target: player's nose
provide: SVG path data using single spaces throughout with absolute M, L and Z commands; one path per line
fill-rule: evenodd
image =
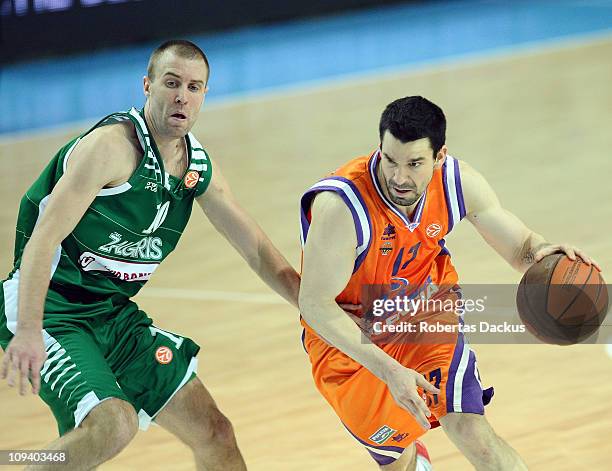
M 413 187 L 415 186 L 413 181 L 409 174 L 409 170 L 407 169 L 398 168 L 395 172 L 394 178 L 393 179 L 397 186 L 404 187 L 402 188 L 409 187 Z
M 179 88 L 175 97 L 175 102 L 178 104 L 186 104 L 187 100 L 187 95 L 185 91 L 181 88 Z

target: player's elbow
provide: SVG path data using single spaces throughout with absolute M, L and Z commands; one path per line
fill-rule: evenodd
M 302 286 L 299 293 L 298 300 L 298 306 L 301 314 L 303 318 L 307 320 L 311 319 L 316 316 L 316 312 L 320 312 L 321 308 L 321 300 L 313 293 L 310 290 L 306 289 Z
M 313 292 L 307 289 L 301 288 L 298 299 L 298 304 L 302 317 L 312 326 L 315 324 L 320 324 L 321 321 L 324 321 L 324 317 L 323 313 L 328 309 L 330 304 L 335 304 L 335 300 L 329 300 L 323 297 L 319 294 Z

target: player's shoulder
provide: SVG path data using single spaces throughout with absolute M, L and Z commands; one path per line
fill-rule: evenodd
M 339 194 L 333 191 L 324 191 L 317 193 L 312 204 L 311 209 L 313 217 L 322 218 L 332 221 L 339 222 L 350 217 L 352 221 L 350 210 L 345 202 Z
M 475 210 L 488 206 L 493 199 L 491 186 L 486 179 L 476 168 L 464 161 L 457 159 L 459 164 L 462 192 L 466 207 L 467 212 L 470 213 Z
M 142 149 L 138 140 L 134 126 L 130 121 L 124 121 L 99 127 L 94 129 L 81 138 L 71 157 L 69 162 L 79 160 L 79 156 L 86 158 L 89 164 L 93 164 L 98 163 L 106 165 L 128 166 L 132 167 L 134 162 L 142 155 Z
M 125 181 L 137 167 L 142 155 L 142 151 L 133 125 L 128 121 L 106 125 L 96 128 L 81 138 L 69 158 L 67 164 L 67 171 L 88 171 L 100 172 L 109 177 L 112 181 Z
M 319 234 L 314 238 L 326 241 L 326 250 L 333 249 L 337 244 L 341 245 L 347 241 L 354 246 L 356 242 L 355 224 L 350 209 L 337 192 L 327 191 L 323 191 L 316 195 L 311 207 L 311 221 L 312 223 L 309 238 L 311 238 L 312 233 Z
M 98 150 L 104 152 L 113 151 L 125 155 L 126 152 L 133 153 L 139 153 L 141 150 L 134 124 L 127 120 L 110 124 L 95 128 L 81 139 L 82 148 L 86 148 L 94 152 Z
M 486 182 L 482 174 L 470 164 L 464 160 L 459 159 L 455 158 L 458 163 L 462 187 L 468 187 L 475 186 L 481 185 Z

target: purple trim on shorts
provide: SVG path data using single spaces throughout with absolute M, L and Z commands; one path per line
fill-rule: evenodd
M 453 356 L 449 370 L 447 382 L 446 386 L 446 390 L 447 412 L 453 412 L 454 390 L 455 376 L 457 372 L 462 354 L 463 349 L 464 345 L 464 336 L 461 334 L 459 334 L 455 348 L 453 354 Z
M 457 159 L 454 159 L 454 165 L 455 173 L 454 177 L 459 209 L 460 219 L 462 219 L 465 217 L 466 213 L 462 188 L 459 167 L 459 163 Z
M 342 422 L 342 423 L 348 432 L 358 441 L 364 445 L 374 448 L 386 451 L 391 451 L 399 453 L 403 452 L 405 448 L 401 447 L 393 446 L 384 446 L 373 444 L 371 444 L 363 440 L 356 435 Z
M 396 458 L 376 453 L 366 448 L 366 450 L 377 463 L 379 466 L 383 466 L 391 464 L 396 461 Z
M 446 159 L 442 167 L 442 180 L 446 201 L 448 220 L 448 227 L 447 234 L 451 232 L 452 228 L 454 227 L 455 221 L 454 222 L 451 206 L 451 201 L 449 191 L 447 184 L 447 167 L 448 159 Z
M 484 390 L 483 391 L 483 405 L 485 406 L 489 404 L 491 402 L 495 392 L 494 387 L 490 387 Z
M 483 401 L 485 395 L 477 378 L 476 361 L 475 353 L 470 350 L 467 365 L 462 379 L 461 398 L 461 410 L 454 410 L 454 392 L 456 377 L 464 348 L 470 348 L 465 343 L 463 334 L 459 334 L 458 340 L 454 350 L 453 357 L 449 371 L 446 388 L 447 408 L 447 412 L 456 412 L 484 414 L 484 405 Z

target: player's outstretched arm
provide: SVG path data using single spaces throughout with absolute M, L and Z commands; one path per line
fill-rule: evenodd
M 349 209 L 338 195 L 324 191 L 315 198 L 312 209 L 312 219 L 304 249 L 302 280 L 299 299 L 301 313 L 306 322 L 328 343 L 337 348 L 372 372 L 376 376 L 387 384 L 392 395 L 397 403 L 412 414 L 424 428 L 429 428 L 428 416 L 432 415 L 417 392 L 417 385 L 434 394 L 439 392 L 416 371 L 406 368 L 373 344 L 363 343 L 363 336 L 359 328 L 342 310 L 336 303 L 336 297 L 343 291 L 350 279 L 355 261 L 357 241 L 354 224 Z
M 239 204 L 232 193 L 227 182 L 219 170 L 219 166 L 215 163 L 213 167 L 213 173 L 209 188 L 197 200 L 200 206 L 213 225 L 239 253 L 264 282 L 290 303 L 297 307 L 297 302 L 300 282 L 299 275 L 278 250 L 256 222 Z
M 534 262 L 541 260 L 544 256 L 557 252 L 564 252 L 572 261 L 578 256 L 588 264 L 593 263 L 596 268 L 600 269 L 598 265 L 582 251 L 568 244 L 550 244 L 540 235 L 531 230 L 516 216 L 502 207 L 497 196 L 489 184 L 481 174 L 464 162 L 460 162 L 460 167 L 463 193 L 465 201 L 467 217 L 489 245 L 494 249 L 514 268 L 523 274 Z
M 20 270 L 18 313 L 18 323 L 15 335 L 7 347 L 1 366 L 1 376 L 4 380 L 8 375 L 8 386 L 14 386 L 20 376 L 20 394 L 26 394 L 29 374 L 32 381 L 32 392 L 37 395 L 40 384 L 40 370 L 45 358 L 42 336 L 43 307 L 49 283 L 52 258 L 56 248 L 75 227 L 101 188 L 124 178 L 125 182 L 129 177 L 131 168 L 125 151 L 132 152 L 129 141 L 121 138 L 124 131 L 118 127 L 113 126 L 114 130 L 106 129 L 95 131 L 80 142 L 72 153 L 65 173 L 53 189 L 47 205 L 24 250 Z

